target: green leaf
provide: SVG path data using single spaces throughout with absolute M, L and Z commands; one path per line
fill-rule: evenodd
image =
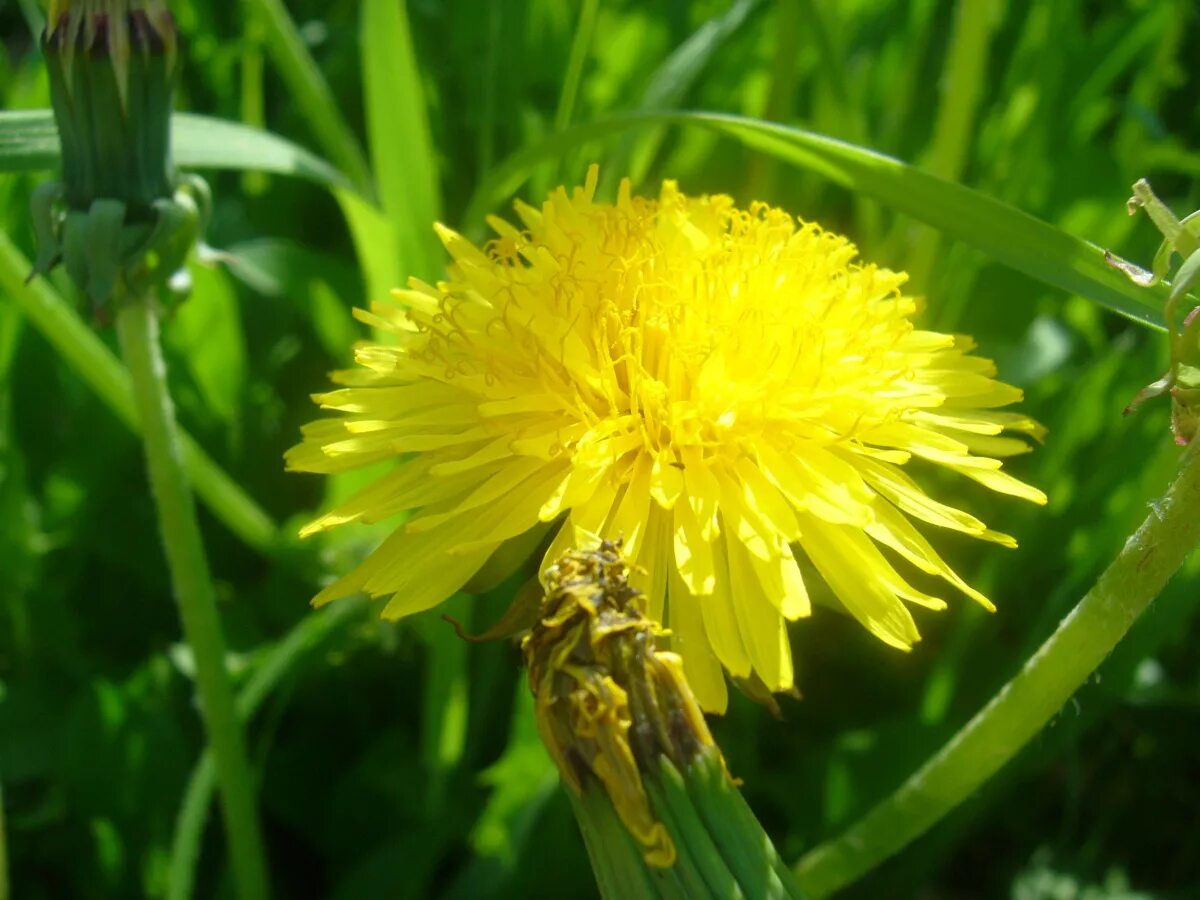
M 441 268 L 440 246 L 432 230 L 432 223 L 440 217 L 437 167 L 421 78 L 404 5 L 393 0 L 363 0 L 361 20 L 362 69 L 371 163 L 382 208 L 395 229 L 402 270 L 426 279 L 434 279 Z
M 304 178 L 330 188 L 348 186 L 348 179 L 321 158 L 285 139 L 266 131 L 212 117 L 180 113 L 173 117 L 173 143 L 175 160 L 181 167 L 261 171 Z M 59 164 L 60 150 L 57 132 L 52 113 L 48 110 L 0 112 L 0 172 L 56 169 Z
M 405 284 L 405 274 L 395 249 L 397 245 L 396 232 L 391 222 L 380 210 L 351 191 L 341 189 L 335 193 L 349 228 L 365 283 L 366 298 L 355 298 L 355 305 L 366 307 L 371 300 L 384 300 L 391 290 Z
M 670 124 L 713 131 L 802 169 L 812 170 L 849 189 L 871 197 L 984 252 L 1000 262 L 1068 293 L 1077 294 L 1146 326 L 1163 329 L 1162 311 L 1166 290 L 1139 288 L 1105 262 L 1103 249 L 983 193 L 933 175 L 884 154 L 798 128 L 743 117 L 715 113 L 679 111 L 625 115 L 577 126 L 518 152 L 497 167 L 477 191 L 468 208 L 467 222 L 477 222 L 504 197 L 516 191 L 539 162 L 587 142 L 611 139 L 633 129 Z
M 171 347 L 183 356 L 207 409 L 217 416 L 226 427 L 236 427 L 241 395 L 245 380 L 247 353 L 236 296 L 230 277 L 221 269 L 204 266 L 193 266 L 192 273 L 195 283 L 194 290 L 186 303 L 181 304 L 165 337 Z

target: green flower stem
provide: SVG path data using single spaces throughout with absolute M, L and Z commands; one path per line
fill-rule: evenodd
M 184 468 L 180 437 L 167 387 L 165 362 L 160 347 L 157 314 L 151 297 L 118 298 L 117 327 L 122 349 L 128 366 L 169 568 L 186 638 L 193 655 L 201 711 L 216 766 L 233 873 L 241 900 L 262 900 L 268 896 L 266 868 L 254 800 L 255 796 L 242 728 L 235 712 L 234 696 L 224 663 L 226 653 L 213 586 L 208 568 L 191 493 Z
M 1188 450 L 1179 473 L 1163 498 L 1151 506 L 1149 515 L 1087 594 L 1020 671 L 964 728 L 896 791 L 841 836 L 810 851 L 794 868 L 801 887 L 814 897 L 824 897 L 850 883 L 912 841 L 971 794 L 1024 746 L 1055 714 L 1109 654 L 1200 541 L 1200 451 Z
M 25 283 L 32 264 L 4 233 L 0 233 L 0 295 L 11 299 L 67 364 L 117 417 L 136 430 L 138 421 L 129 377 L 120 362 L 93 330 L 79 317 L 44 278 Z M 263 553 L 270 553 L 278 543 L 276 524 L 204 451 L 190 435 L 180 432 L 185 466 L 198 495 L 213 514 L 247 545 Z

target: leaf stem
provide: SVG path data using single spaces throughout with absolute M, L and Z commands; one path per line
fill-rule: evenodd
M 1086 595 L 1016 675 L 952 739 L 892 794 L 842 835 L 812 850 L 796 864 L 795 871 L 802 888 L 814 897 L 824 897 L 845 886 L 914 840 L 971 794 L 1006 763 L 1046 724 L 1111 652 L 1200 541 L 1200 451 L 1188 450 L 1178 475 L 1161 500 L 1151 504 L 1149 515 Z
M 194 658 L 199 703 L 210 746 L 215 759 L 234 879 L 241 900 L 263 900 L 269 895 L 263 847 L 254 800 L 255 794 L 242 729 L 235 712 L 233 693 L 225 666 L 226 650 L 213 587 L 183 461 L 180 436 L 167 386 L 165 362 L 161 350 L 156 308 L 151 297 L 126 297 L 118 302 L 117 329 L 132 381 L 133 392 L 172 583 L 182 621 L 184 634 Z

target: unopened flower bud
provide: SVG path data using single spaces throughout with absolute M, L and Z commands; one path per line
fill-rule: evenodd
M 173 292 L 182 280 L 186 256 L 202 232 L 209 206 L 207 187 L 197 177 L 176 178 L 171 158 L 171 111 L 179 67 L 179 47 L 175 23 L 163 0 L 53 0 L 42 42 L 62 151 L 62 181 L 39 187 L 30 203 L 39 247 L 33 274 L 44 274 L 60 262 L 99 311 L 116 292 L 136 294 L 161 285 Z

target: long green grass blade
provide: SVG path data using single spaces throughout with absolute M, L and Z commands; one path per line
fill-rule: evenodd
M 136 431 L 138 423 L 129 376 L 114 354 L 44 279 L 24 283 L 32 265 L 6 235 L 0 234 L 0 291 L 14 302 L 74 371 L 123 422 Z M 216 517 L 246 544 L 262 552 L 270 552 L 277 544 L 277 527 L 266 513 L 188 434 L 183 434 L 184 462 L 197 495 Z
M 484 213 L 517 190 L 540 161 L 590 142 L 610 140 L 631 129 L 656 127 L 666 124 L 711 130 L 798 167 L 814 171 L 853 191 L 863 193 L 982 251 L 1002 263 L 1061 290 L 1084 297 L 1141 324 L 1160 329 L 1167 288 L 1139 288 L 1105 262 L 1104 250 L 1003 202 L 962 185 L 939 178 L 889 156 L 805 130 L 749 118 L 716 113 L 679 111 L 623 115 L 571 128 L 513 155 L 494 170 L 492 176 L 478 189 L 468 209 L 467 222 L 480 222 Z
M 432 280 L 440 269 L 440 247 L 431 226 L 441 215 L 436 161 L 422 83 L 404 5 L 393 0 L 363 0 L 361 15 L 362 69 L 371 163 L 382 208 L 395 231 L 402 271 Z
M 249 15 L 257 17 L 257 21 L 263 28 L 269 54 L 284 81 L 293 101 L 302 112 L 324 153 L 346 174 L 357 189 L 370 196 L 372 180 L 360 143 L 343 116 L 334 95 L 285 6 L 282 0 L 246 0 Z
M 173 144 L 175 161 L 183 167 L 261 171 L 304 178 L 330 188 L 350 186 L 346 177 L 319 157 L 277 135 L 241 124 L 207 116 L 181 113 L 173 116 Z M 60 150 L 57 128 L 50 110 L 0 112 L 0 172 L 51 170 L 59 166 Z
M 1003 8 L 993 0 L 959 0 L 956 7 L 950 45 L 944 65 L 942 83 L 944 87 L 941 101 L 938 105 L 933 134 L 926 164 L 928 172 L 951 181 L 959 181 L 969 160 L 977 115 L 986 87 L 989 52 L 992 37 L 1002 23 Z M 936 231 L 922 233 L 910 255 L 908 269 L 917 285 L 925 288 L 939 253 L 941 237 Z
M 662 62 L 651 77 L 635 109 L 641 111 L 663 110 L 682 103 L 690 90 L 708 66 L 712 58 L 733 34 L 741 28 L 760 4 L 760 0 L 737 0 L 725 13 L 707 21 Z M 607 170 L 606 181 L 628 174 L 634 184 L 641 183 L 664 138 L 663 130 L 655 128 L 636 146 L 632 137 L 625 138 L 615 152 L 613 164 Z

